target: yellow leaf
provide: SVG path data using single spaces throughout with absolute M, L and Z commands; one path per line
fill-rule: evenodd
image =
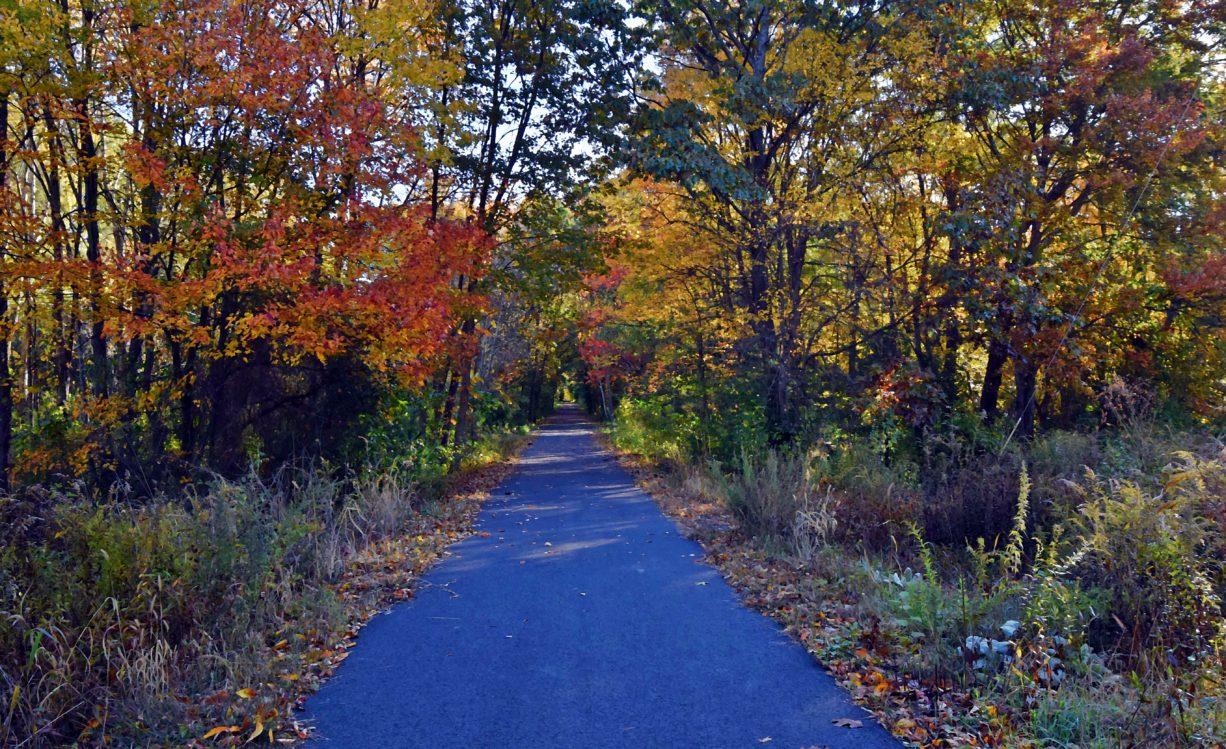
M 246 743 L 249 743 L 256 739 L 259 735 L 263 733 L 264 729 L 264 724 L 257 719 L 253 732 L 249 736 L 246 741 Z
M 206 740 L 217 736 L 224 733 L 233 733 L 239 730 L 239 726 L 216 726 L 204 734 L 203 739 Z
M 244 699 L 249 699 L 253 698 L 256 694 L 255 690 L 251 688 L 243 688 L 236 691 L 235 694 L 240 697 Z

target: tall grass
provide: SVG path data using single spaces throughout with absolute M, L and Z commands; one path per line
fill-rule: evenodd
M 154 745 L 184 743 L 215 725 L 266 741 L 293 732 L 291 694 L 314 680 L 336 659 L 352 617 L 403 585 L 449 542 L 472 509 L 390 473 L 368 472 L 359 478 L 339 479 L 314 471 L 286 472 L 272 479 L 217 480 L 178 496 L 139 502 L 117 499 L 101 506 L 75 495 L 34 489 L 0 501 L 0 746 L 47 747 L 73 744 Z M 470 469 L 510 454 L 519 439 L 489 438 L 466 461 Z
M 733 466 L 682 461 L 683 490 L 718 495 L 757 551 L 789 564 L 833 600 L 855 599 L 861 628 L 892 644 L 897 673 L 917 675 L 940 691 L 954 685 L 1010 712 L 1010 732 L 1020 743 L 1057 746 L 1193 746 L 1226 744 L 1226 686 L 1222 679 L 1226 641 L 1222 596 L 1226 594 L 1226 447 L 1212 436 L 1133 421 L 1126 427 L 1096 434 L 1053 432 L 1001 454 L 967 444 L 934 445 L 926 456 L 881 455 L 852 438 L 807 452 L 745 452 Z M 636 441 L 651 442 L 640 421 L 635 425 Z M 855 590 L 839 581 L 857 579 Z

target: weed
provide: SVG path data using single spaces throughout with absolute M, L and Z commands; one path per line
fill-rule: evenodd
M 723 478 L 723 493 L 730 507 L 750 533 L 779 539 L 786 539 L 793 529 L 798 513 L 816 506 L 818 499 L 806 456 L 769 450 L 759 458 L 743 452 L 738 470 Z

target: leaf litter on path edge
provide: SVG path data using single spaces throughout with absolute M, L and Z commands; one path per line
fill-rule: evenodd
M 900 669 L 893 659 L 893 638 L 880 621 L 867 628 L 852 615 L 854 601 L 835 598 L 816 600 L 810 593 L 812 586 L 801 586 L 807 575 L 801 564 L 768 555 L 740 531 L 736 519 L 727 508 L 707 498 L 691 496 L 670 486 L 657 464 L 615 448 L 600 434 L 602 446 L 614 453 L 639 485 L 688 537 L 698 542 L 706 553 L 704 561 L 716 567 L 749 607 L 776 620 L 801 643 L 857 702 L 871 711 L 896 737 L 920 747 L 1001 747 L 1013 724 L 1011 713 L 997 705 L 980 705 L 969 692 L 960 691 L 947 684 L 932 684 Z M 862 727 L 864 722 L 842 717 L 831 722 L 847 729 Z

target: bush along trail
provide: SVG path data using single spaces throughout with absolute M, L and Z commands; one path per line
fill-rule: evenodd
M 293 717 L 293 708 L 345 659 L 364 623 L 389 604 L 412 598 L 418 580 L 450 544 L 470 533 L 481 500 L 509 473 L 513 456 L 529 439 L 521 432 L 486 440 L 458 470 L 433 489 L 389 473 L 342 481 L 308 470 L 279 480 L 216 481 L 186 503 L 160 499 L 135 507 L 116 503 L 98 510 L 68 496 L 10 498 L 0 502 L 2 520 L 29 519 L 0 555 L 0 575 L 31 581 L 21 593 L 21 608 L 5 620 L 2 669 L 13 687 L 0 731 L 0 745 L 49 746 L 234 746 L 250 742 L 288 742 L 307 737 Z
M 877 528 L 839 527 L 855 523 L 859 479 L 840 481 L 817 456 L 791 458 L 772 453 L 727 473 L 718 465 L 648 456 L 614 446 L 620 440 L 635 445 L 633 430 L 623 422 L 609 427 L 606 439 L 642 488 L 695 540 L 746 604 L 778 621 L 863 705 L 873 711 L 896 736 L 918 747 L 1006 746 L 1011 747 L 1223 747 L 1226 718 L 1219 696 L 1223 623 L 1211 582 L 1213 561 L 1193 561 L 1192 548 L 1220 549 L 1226 534 L 1219 522 L 1226 490 L 1226 449 L 1211 438 L 1196 452 L 1177 452 L 1162 473 L 1161 490 L 1146 491 L 1135 484 L 1090 477 L 1065 488 L 1083 501 L 1074 544 L 1057 528 L 1048 542 L 1026 530 L 1034 486 L 1023 466 L 1012 531 L 993 546 L 981 542 L 961 556 L 926 541 L 919 526 L 875 512 Z M 1171 655 L 1164 665 L 1097 649 L 1094 618 L 1105 617 L 1119 639 L 1138 635 L 1124 630 L 1122 617 L 1136 618 L 1142 605 L 1170 630 L 1148 634 L 1136 647 Z M 907 508 L 905 492 L 874 487 L 876 497 Z M 889 553 L 871 540 L 894 532 Z M 1197 517 L 1219 520 L 1190 527 Z

